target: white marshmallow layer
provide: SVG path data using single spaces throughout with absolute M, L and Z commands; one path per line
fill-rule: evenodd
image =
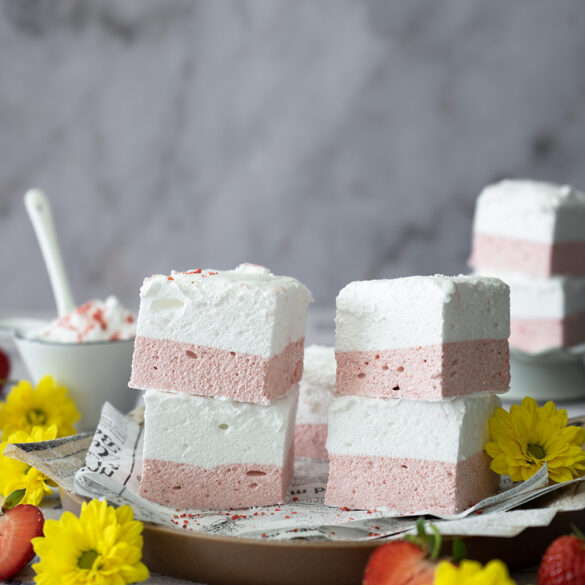
M 377 398 L 349 395 L 335 398 L 329 410 L 329 420 L 327 446 L 330 455 L 373 456 L 420 459 L 453 463 L 464 460 L 482 450 L 489 438 L 488 419 L 501 403 L 497 396 L 466 397 L 432 402 Z
M 518 273 L 506 273 L 489 271 L 490 276 L 496 276 L 506 282 L 510 288 L 510 312 L 512 318 L 539 319 L 561 319 L 569 315 L 585 312 L 585 278 L 567 277 L 557 277 L 541 278 Z
M 335 348 L 338 352 L 397 349 L 479 339 L 507 339 L 509 335 L 509 290 L 507 285 L 499 279 L 479 276 L 460 276 L 452 277 L 436 275 L 432 276 L 418 276 L 388 280 L 358 281 L 351 283 L 341 290 L 337 298 Z
M 312 345 L 304 349 L 304 364 L 303 375 L 299 385 L 300 391 L 296 422 L 298 424 L 327 424 L 328 408 L 333 398 L 336 382 L 336 361 L 333 347 Z
M 473 231 L 491 235 L 547 243 L 585 240 L 585 194 L 571 187 L 528 180 L 505 180 L 486 187 L 477 199 Z
M 144 458 L 189 464 L 209 469 L 223 464 L 248 463 L 282 466 L 293 442 L 295 419 L 299 387 L 295 385 L 285 397 L 268 406 L 233 401 L 225 399 L 202 397 L 184 394 L 171 394 L 149 389 L 144 395 L 145 414 Z
M 266 358 L 279 354 L 288 344 L 304 337 L 307 307 L 312 298 L 310 291 L 296 279 L 284 276 L 275 276 L 266 268 L 244 263 L 234 270 L 222 271 L 203 270 L 199 273 L 191 272 L 172 272 L 170 277 L 158 275 L 146 279 L 140 291 L 140 306 L 137 325 L 137 336 L 164 339 L 260 356 Z

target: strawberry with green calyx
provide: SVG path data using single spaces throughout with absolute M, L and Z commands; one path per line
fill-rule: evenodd
M 539 569 L 537 580 L 538 585 L 583 585 L 585 581 L 585 536 L 577 527 L 573 526 L 573 535 L 562 536 L 553 541 L 544 553 Z
M 365 570 L 362 585 L 429 585 L 433 583 L 435 571 L 441 549 L 441 535 L 434 525 L 430 524 L 431 533 L 426 532 L 423 518 L 419 518 L 417 522 L 417 533 L 413 535 L 406 535 L 404 540 L 392 542 L 381 546 L 375 550 L 369 560 Z M 453 553 L 458 562 L 465 554 L 465 547 L 461 540 L 455 539 L 453 546 Z
M 34 537 L 42 536 L 43 532 L 44 517 L 40 509 L 31 505 L 18 505 L 5 511 L 0 517 L 0 579 L 4 580 L 10 578 L 23 568 L 35 556 L 31 542 Z

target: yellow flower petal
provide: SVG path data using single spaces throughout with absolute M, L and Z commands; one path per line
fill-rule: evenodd
M 491 469 L 501 475 L 509 475 L 514 482 L 527 480 L 543 466 L 546 461 L 549 471 L 549 480 L 556 482 L 566 481 L 585 474 L 585 453 L 582 446 L 585 442 L 585 429 L 566 425 L 568 420 L 566 411 L 562 409 L 557 410 L 554 403 L 550 401 L 541 407 L 531 397 L 525 397 L 520 405 L 512 405 L 509 413 L 499 407 L 489 421 L 490 440 L 485 446 L 485 450 L 492 459 Z
M 7 441 L 0 443 L 0 493 L 6 497 L 16 490 L 24 489 L 25 493 L 20 503 L 25 504 L 39 505 L 44 497 L 52 492 L 50 485 L 54 484 L 44 474 L 26 464 L 4 456 L 4 451 L 8 443 L 25 443 L 56 439 L 57 428 L 54 424 L 47 428 L 33 427 L 30 433 L 18 431 L 10 435 Z
M 140 560 L 142 556 L 142 523 L 134 519 L 132 510 L 127 505 L 115 510 L 104 501 L 93 500 L 83 504 L 79 518 L 66 511 L 59 521 L 49 519 L 45 524 L 44 537 L 32 539 L 33 548 L 41 560 L 32 566 L 36 572 L 36 584 L 41 585 L 51 585 L 58 583 L 81 585 L 88 583 L 95 585 L 123 585 L 149 579 L 149 570 Z M 85 553 L 92 553 L 84 558 L 91 563 L 87 568 L 80 566 L 80 560 Z
M 506 566 L 502 561 L 496 560 L 489 561 L 484 568 L 478 561 L 467 560 L 463 560 L 458 567 L 447 561 L 441 561 L 438 565 L 435 574 L 434 580 L 432 585 L 517 585 L 510 577 Z
M 11 390 L 4 402 L 0 402 L 0 428 L 4 440 L 13 433 L 19 431 L 30 432 L 34 426 L 46 428 L 52 425 L 57 425 L 57 436 L 61 437 L 75 434 L 74 423 L 81 417 L 73 401 L 67 395 L 67 388 L 58 385 L 50 376 L 44 376 L 34 389 L 29 381 L 21 381 Z

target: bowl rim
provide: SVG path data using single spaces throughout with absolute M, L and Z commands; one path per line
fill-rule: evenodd
M 63 347 L 67 348 L 76 347 L 98 346 L 102 345 L 125 344 L 134 343 L 136 337 L 134 336 L 130 338 L 111 340 L 101 340 L 77 342 L 65 342 L 35 338 L 32 338 L 18 331 L 14 331 L 13 336 L 16 341 L 56 347 Z

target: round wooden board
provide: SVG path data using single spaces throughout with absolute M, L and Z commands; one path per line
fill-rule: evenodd
M 358 585 L 361 581 L 365 565 L 371 553 L 383 541 L 349 542 L 266 541 L 201 534 L 144 522 L 144 539 L 143 560 L 152 572 L 211 585 Z M 554 538 L 570 532 L 572 523 L 585 527 L 585 509 L 580 511 L 559 513 L 548 527 L 531 527 L 513 538 L 466 537 L 467 557 L 485 562 L 493 558 L 503 559 L 511 570 L 538 564 L 545 549 Z M 85 498 L 60 489 L 63 508 L 78 514 Z M 444 554 L 449 554 L 451 545 L 447 536 L 444 543 Z

